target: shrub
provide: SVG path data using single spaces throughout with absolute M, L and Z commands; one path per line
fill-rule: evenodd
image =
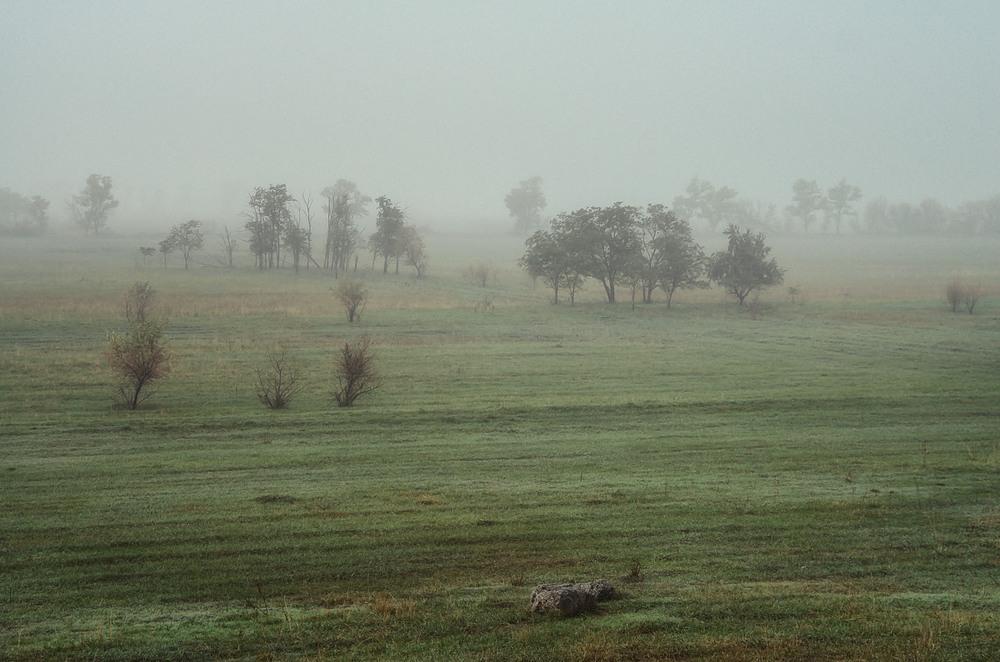
M 365 333 L 352 343 L 346 341 L 341 349 L 341 353 L 336 362 L 334 371 L 337 381 L 337 389 L 333 392 L 333 396 L 339 406 L 344 407 L 352 406 L 356 399 L 362 395 L 373 392 L 384 384 L 384 378 L 378 371 L 375 364 L 375 357 L 371 347 L 371 338 Z
M 169 362 L 170 354 L 165 344 L 163 323 L 156 321 L 141 321 L 132 323 L 127 331 L 121 332 L 114 331 L 108 333 L 108 348 L 103 352 L 109 366 L 118 379 L 117 395 L 123 405 L 133 410 L 153 394 L 152 383 L 166 375 L 170 371 Z
M 271 409 L 281 409 L 287 406 L 303 389 L 303 371 L 296 361 L 290 356 L 287 350 L 267 354 L 265 367 L 256 367 L 257 380 L 255 386 L 255 391 L 261 403 Z
M 363 285 L 363 281 L 352 279 L 345 279 L 339 283 L 335 291 L 335 295 L 343 305 L 348 315 L 349 323 L 359 320 L 368 300 L 368 291 Z
M 125 310 L 126 318 L 130 325 L 145 322 L 150 311 L 156 299 L 156 291 L 150 286 L 148 282 L 137 282 L 129 287 L 125 295 Z
M 966 284 L 958 280 L 952 280 L 947 285 L 945 289 L 946 297 L 951 308 L 952 312 L 957 312 L 960 305 L 970 314 L 973 314 L 976 306 L 978 302 L 980 286 L 978 284 L 974 286 Z

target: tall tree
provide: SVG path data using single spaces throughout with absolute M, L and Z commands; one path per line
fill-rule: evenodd
M 111 191 L 112 187 L 111 177 L 92 173 L 88 178 L 85 186 L 81 193 L 73 197 L 70 208 L 77 224 L 88 234 L 92 230 L 97 234 L 106 227 L 107 220 L 111 211 L 119 205 L 119 201 L 115 199 Z
M 580 273 L 598 280 L 603 285 L 608 303 L 615 303 L 616 286 L 622 277 L 634 269 L 639 251 L 638 222 L 641 213 L 638 208 L 618 202 L 607 208 L 592 207 L 561 215 L 554 224 L 573 236 L 575 262 Z
M 515 231 L 525 236 L 538 228 L 540 221 L 540 213 L 547 203 L 544 193 L 541 187 L 543 179 L 539 176 L 533 176 L 521 182 L 506 195 L 504 201 L 509 211 L 511 217 L 515 218 Z
M 679 289 L 707 287 L 708 283 L 704 280 L 705 264 L 706 258 L 702 247 L 694 241 L 690 225 L 672 215 L 668 215 L 662 231 L 656 239 L 656 250 L 659 254 L 656 281 L 667 296 L 667 307 L 670 307 L 674 293 Z
M 286 230 L 294 224 L 289 206 L 295 199 L 288 193 L 285 184 L 267 187 L 258 187 L 251 193 L 245 228 L 250 233 L 249 248 L 255 256 L 257 267 L 261 269 L 280 268 L 281 249 Z
M 377 197 L 378 213 L 376 220 L 376 231 L 369 238 L 369 246 L 374 258 L 383 257 L 383 274 L 387 273 L 390 261 L 395 260 L 397 274 L 399 258 L 402 253 L 403 245 L 399 238 L 405 224 L 405 216 L 403 211 L 385 195 Z
M 766 245 L 764 235 L 759 233 L 755 234 L 749 229 L 742 231 L 738 226 L 730 225 L 724 233 L 729 237 L 727 250 L 714 253 L 708 262 L 707 271 L 709 279 L 723 287 L 742 306 L 751 292 L 781 284 L 783 280 L 784 270 L 779 267 L 774 259 L 769 257 L 771 248 Z
M 838 185 L 828 190 L 827 195 L 828 204 L 826 210 L 826 223 L 834 223 L 836 234 L 840 233 L 842 221 L 846 218 L 850 219 L 856 217 L 858 213 L 853 205 L 863 197 L 860 187 L 848 184 L 846 180 L 842 180 Z
M 793 185 L 793 204 L 788 206 L 786 210 L 791 217 L 799 220 L 802 224 L 805 232 L 807 233 L 810 225 L 816 220 L 816 213 L 826 208 L 826 201 L 823 193 L 816 182 L 799 179 Z
M 324 258 L 324 268 L 332 269 L 336 278 L 343 271 L 347 270 L 351 258 L 356 256 L 361 233 L 356 224 L 356 219 L 368 214 L 367 205 L 371 202 L 371 198 L 362 194 L 354 182 L 339 178 L 334 185 L 324 188 L 321 194 L 325 200 L 324 209 L 327 220 L 327 237 Z

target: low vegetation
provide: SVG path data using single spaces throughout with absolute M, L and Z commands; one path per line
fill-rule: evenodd
M 259 271 L 256 255 L 238 255 L 233 269 L 157 269 L 150 279 L 157 298 L 146 319 L 170 319 L 171 375 L 139 410 L 112 407 L 103 333 L 121 322 L 121 293 L 136 279 L 135 238 L 101 238 L 57 247 L 60 260 L 43 259 L 54 245 L 30 239 L 0 244 L 0 421 L 2 425 L 0 658 L 14 660 L 280 659 L 343 660 L 987 660 L 995 657 L 1000 629 L 1000 444 L 997 326 L 1000 282 L 996 240 L 905 239 L 905 249 L 871 240 L 777 239 L 770 245 L 797 292 L 763 291 L 767 313 L 754 324 L 716 288 L 678 289 L 669 310 L 662 293 L 645 306 L 608 305 L 603 286 L 576 292 L 575 306 L 558 306 L 516 266 L 524 239 L 426 236 L 436 267 L 422 279 L 365 268 L 369 300 L 360 330 L 331 295 L 333 269 Z M 312 379 L 280 417 L 256 403 L 246 369 L 275 347 L 288 346 L 310 374 L 325 374 L 364 333 L 377 340 L 379 392 L 348 407 L 333 406 L 327 380 Z M 585 582 L 608 578 L 622 595 L 584 616 L 566 619 L 528 611 L 535 584 Z M 952 315 L 941 290 L 953 273 L 980 285 L 975 315 Z M 466 281 L 462 271 L 480 257 L 499 269 L 486 287 Z M 718 237 L 707 237 L 708 253 L 726 248 Z M 476 314 L 486 296 L 492 314 Z

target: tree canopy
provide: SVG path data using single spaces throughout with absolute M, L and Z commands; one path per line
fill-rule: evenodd
M 737 226 L 731 225 L 724 231 L 728 238 L 728 246 L 726 250 L 714 253 L 708 262 L 707 269 L 708 278 L 721 286 L 742 306 L 751 292 L 762 290 L 783 283 L 784 270 L 780 268 L 774 258 L 768 258 L 771 250 L 766 244 L 764 235 L 760 233 L 753 233 L 750 229 L 742 230 Z

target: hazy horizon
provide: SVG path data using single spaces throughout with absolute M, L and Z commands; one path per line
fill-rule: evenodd
M 461 230 L 495 229 L 510 223 L 503 196 L 523 179 L 539 174 L 548 200 L 545 216 L 589 205 L 671 203 L 694 175 L 785 208 L 795 179 L 816 180 L 824 190 L 846 179 L 866 194 L 915 203 L 931 196 L 950 206 L 1000 193 L 1000 135 L 995 126 L 1000 104 L 1000 7 L 988 2 L 826 3 L 365 2 L 361 3 L 185 2 L 0 2 L 0 115 L 4 158 L 0 160 L 0 187 L 49 199 L 54 222 L 65 222 L 67 201 L 93 172 L 111 176 L 120 205 L 108 225 L 112 230 L 155 229 L 192 218 L 237 225 L 251 189 L 283 182 L 294 195 L 311 192 L 319 212 L 321 190 L 341 178 L 355 181 L 364 194 L 390 196 L 416 223 Z

